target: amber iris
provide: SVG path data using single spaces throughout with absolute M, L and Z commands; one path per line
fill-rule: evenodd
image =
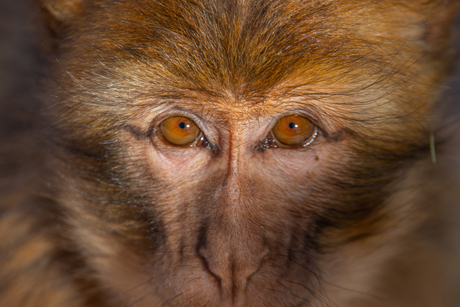
M 168 118 L 161 122 L 160 126 L 161 132 L 165 139 L 171 143 L 175 145 L 181 146 L 191 144 L 200 135 L 200 131 L 196 124 L 191 120 L 185 117 L 176 116 Z
M 315 129 L 315 125 L 308 119 L 302 116 L 290 115 L 282 118 L 278 121 L 272 130 L 274 137 L 281 143 L 288 146 L 300 146 L 307 143 L 314 135 Z

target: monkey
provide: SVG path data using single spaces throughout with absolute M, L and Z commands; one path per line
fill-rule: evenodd
M 459 162 L 458 113 L 456 105 L 454 68 L 456 57 L 455 23 L 460 2 L 455 0 L 364 0 L 360 1 L 304 0 L 35 0 L 27 4 L 38 34 L 29 33 L 29 39 L 37 42 L 36 65 L 21 82 L 25 99 L 1 95 L 0 204 L 0 307 L 151 307 L 170 306 L 410 307 L 459 306 L 460 265 L 458 172 Z

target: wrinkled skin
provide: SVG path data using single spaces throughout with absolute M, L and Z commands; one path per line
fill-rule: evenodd
M 30 197 L 38 213 L 31 216 L 29 206 L 18 211 L 14 200 L 6 205 L 0 225 L 25 242 L 13 244 L 14 256 L 24 251 L 47 263 L 41 271 L 35 262 L 13 262 L 18 256 L 6 262 L 12 273 L 0 274 L 1 282 L 17 275 L 0 292 L 0 303 L 10 306 L 35 306 L 319 306 L 368 307 L 455 306 L 456 263 L 444 234 L 452 231 L 445 215 L 459 200 L 455 194 L 442 202 L 435 200 L 438 185 L 452 194 L 456 187 L 445 175 L 451 160 L 440 161 L 434 169 L 431 136 L 438 125 L 440 87 L 449 73 L 451 42 L 449 34 L 458 5 L 456 1 L 378 1 L 228 1 L 44 1 L 37 1 L 51 31 L 50 76 L 47 80 L 42 124 L 38 133 L 48 142 L 36 146 L 43 151 L 44 169 L 37 172 L 44 179 Z M 290 114 L 307 118 L 316 126 L 317 135 L 307 146 L 272 146 L 270 133 L 279 119 Z M 199 127 L 201 137 L 187 146 L 176 146 L 165 139 L 159 124 L 172 116 L 188 117 Z M 46 281 L 37 286 L 32 277 L 25 287 L 20 276 L 35 275 Z M 13 227 L 19 220 L 27 220 L 25 234 Z M 6 249 L 8 239 L 0 240 L 0 250 Z M 56 281 L 65 276 L 55 291 Z

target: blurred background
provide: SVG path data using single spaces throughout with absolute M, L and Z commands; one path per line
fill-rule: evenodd
M 21 189 L 22 185 L 26 184 L 31 170 L 36 167 L 40 158 L 32 143 L 39 139 L 34 137 L 35 129 L 40 126 L 40 120 L 37 114 L 43 107 L 39 98 L 39 93 L 43 93 L 40 83 L 46 71 L 45 59 L 42 55 L 42 29 L 37 10 L 28 0 L 0 0 L 0 195 L 13 189 Z

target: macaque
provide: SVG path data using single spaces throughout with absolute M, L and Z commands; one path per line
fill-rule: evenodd
M 458 138 L 453 94 L 447 94 L 456 58 L 455 22 L 460 2 L 455 0 L 343 0 L 36 0 L 30 4 L 38 34 L 34 36 L 42 53 L 42 73 L 37 73 L 36 94 L 20 132 L 4 121 L 0 166 L 0 307 L 263 307 L 460 307 L 460 233 L 455 224 L 460 216 L 458 189 Z

